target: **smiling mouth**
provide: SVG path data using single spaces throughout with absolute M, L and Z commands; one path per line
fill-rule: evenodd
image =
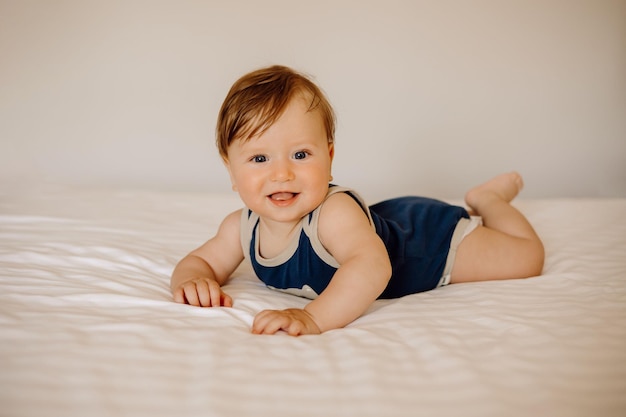
M 269 198 L 274 201 L 279 202 L 284 201 L 288 201 L 298 196 L 298 193 L 284 192 L 279 192 L 269 195 Z

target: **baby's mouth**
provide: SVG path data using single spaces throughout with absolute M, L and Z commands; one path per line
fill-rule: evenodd
M 297 193 L 285 192 L 279 192 L 272 194 L 269 196 L 271 200 L 278 201 L 286 201 L 292 199 L 298 195 Z

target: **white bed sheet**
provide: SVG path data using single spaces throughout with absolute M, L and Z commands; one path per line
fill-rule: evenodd
M 309 337 L 254 336 L 248 332 L 255 313 L 263 309 L 303 306 L 307 300 L 265 289 L 243 265 L 226 288 L 236 301 L 233 308 L 197 308 L 173 303 L 169 290 L 169 274 L 179 258 L 214 233 L 223 216 L 241 205 L 235 195 L 92 190 L 47 186 L 0 186 L 0 416 L 11 416 L 327 416 L 626 416 L 626 199 L 521 200 L 516 204 L 531 220 L 544 240 L 547 254 L 544 276 L 531 279 L 456 285 L 395 300 L 377 301 L 368 313 L 344 329 Z

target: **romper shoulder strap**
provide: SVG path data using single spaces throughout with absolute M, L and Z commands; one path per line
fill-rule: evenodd
M 246 207 L 241 210 L 240 233 L 240 239 L 245 259 L 246 258 L 249 262 L 250 252 L 250 247 L 252 235 L 254 228 L 259 220 L 259 216 Z
M 338 268 L 339 264 L 331 254 L 326 249 L 322 244 L 318 234 L 319 217 L 323 204 L 331 195 L 339 193 L 346 193 L 356 201 L 363 210 L 365 215 L 367 216 L 371 226 L 375 229 L 375 227 L 369 208 L 362 197 L 353 190 L 345 187 L 335 186 L 330 186 L 324 202 L 309 215 L 308 221 L 303 222 L 303 228 L 309 239 L 312 247 L 317 255 L 329 265 Z

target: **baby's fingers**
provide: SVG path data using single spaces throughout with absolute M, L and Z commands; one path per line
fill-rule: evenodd
M 175 302 L 183 304 L 186 302 L 186 298 L 184 293 L 184 289 L 179 287 L 173 291 L 173 297 Z
M 300 309 L 287 309 L 282 311 L 272 310 L 266 310 L 259 313 L 255 318 L 252 329 L 252 332 L 256 334 L 273 334 L 280 330 L 287 332 L 290 336 L 297 336 L 305 334 L 321 334 L 320 329 L 310 314 L 304 310 Z
M 296 320 L 292 320 L 290 324 L 285 328 L 282 328 L 291 336 L 298 336 L 302 334 L 305 329 L 305 328 L 304 324 L 300 321 Z
M 188 283 L 183 286 L 183 293 L 187 304 L 195 306 L 200 306 L 200 300 L 198 296 L 198 294 L 195 283 Z
M 175 290 L 173 293 L 175 301 L 181 303 L 186 303 L 193 306 L 208 307 L 217 307 L 222 306 L 231 307 L 233 303 L 232 298 L 223 292 L 219 284 L 212 280 L 199 279 L 190 281 Z
M 223 292 L 220 285 L 216 282 L 211 280 L 212 281 L 200 281 L 196 283 L 196 289 L 199 301 L 201 307 L 209 307 L 232 306 L 232 298 Z
M 200 304 L 203 307 L 218 307 L 223 306 L 228 307 L 232 307 L 232 298 L 223 292 L 220 285 L 216 282 L 211 280 L 212 281 L 201 281 L 196 284 L 196 288 Z
M 260 313 L 255 317 L 252 328 L 252 333 L 257 334 L 273 334 L 289 324 L 289 319 L 281 314 L 277 311 L 271 310 L 265 310 Z
M 207 282 L 203 280 L 195 282 L 195 287 L 194 291 L 197 296 L 198 304 L 192 304 L 198 306 L 207 307 L 211 305 L 210 292 L 210 288 Z
M 227 294 L 223 292 L 221 292 L 221 305 L 225 307 L 231 307 L 233 306 L 233 302 L 232 297 L 231 297 Z

